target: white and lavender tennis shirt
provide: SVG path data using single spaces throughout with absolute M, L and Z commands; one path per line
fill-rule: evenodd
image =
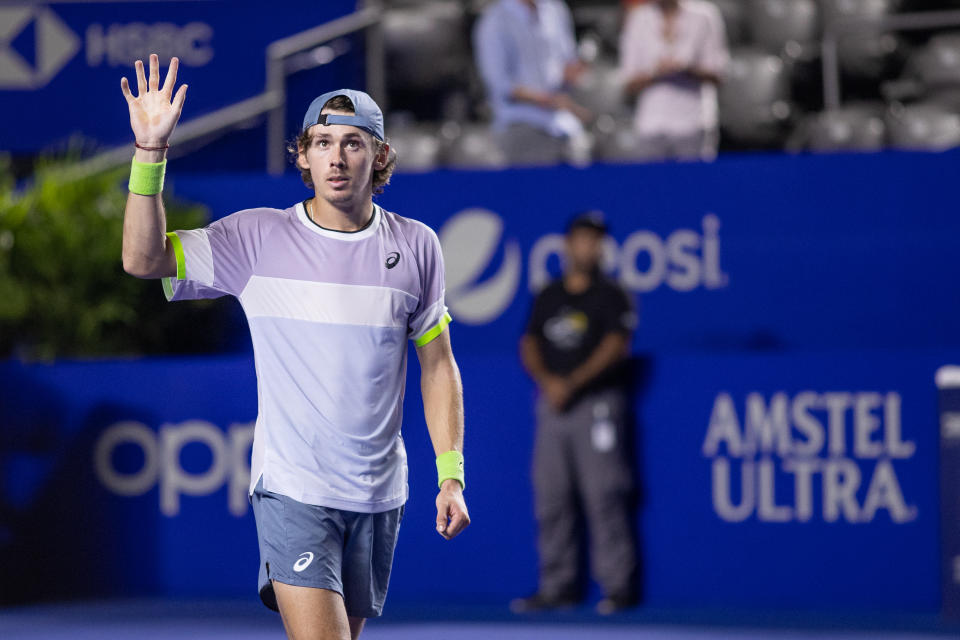
M 163 280 L 169 301 L 235 295 L 242 304 L 252 334 L 260 403 L 252 453 L 251 491 L 262 474 L 265 488 L 305 503 L 359 512 L 381 512 L 403 505 L 408 495 L 406 457 L 401 431 L 408 337 L 421 347 L 439 335 L 451 320 L 444 302 L 444 263 L 436 234 L 424 224 L 387 212 L 375 205 L 370 224 L 354 233 L 323 229 L 308 218 L 301 203 L 286 210 L 260 208 L 237 212 L 200 229 L 169 234 L 177 257 L 177 277 Z

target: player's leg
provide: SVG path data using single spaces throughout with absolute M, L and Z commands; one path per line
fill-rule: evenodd
M 260 596 L 266 606 L 280 612 L 289 637 L 298 640 L 328 639 L 350 640 L 351 632 L 343 595 L 342 570 L 347 524 L 353 514 L 335 509 L 305 504 L 283 495 L 265 490 L 261 479 L 251 499 L 257 528 L 261 559 L 259 584 Z
M 584 398 L 578 406 L 580 425 L 574 450 L 576 454 L 577 477 L 590 531 L 590 562 L 594 577 L 604 590 L 606 598 L 598 608 L 603 614 L 633 605 L 638 595 L 636 580 L 638 566 L 634 524 L 635 502 L 632 443 L 628 430 L 630 426 L 626 414 L 626 398 L 620 391 L 608 390 Z
M 348 619 L 342 596 L 333 590 L 283 584 L 275 579 L 272 584 L 281 616 L 289 640 L 350 640 L 354 637 Z
M 352 640 L 357 640 L 363 628 L 365 622 L 365 618 L 359 617 L 352 617 L 351 615 L 348 619 L 350 630 Z

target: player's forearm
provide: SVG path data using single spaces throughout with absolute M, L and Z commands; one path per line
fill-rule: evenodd
M 575 389 L 580 389 L 587 385 L 613 365 L 625 358 L 629 352 L 629 336 L 619 332 L 607 334 L 585 362 L 569 374 L 567 378 L 568 383 Z
M 160 195 L 144 196 L 130 193 L 128 197 L 124 218 L 122 257 L 124 270 L 129 274 L 141 278 L 156 278 L 176 276 L 176 261 L 172 248 L 165 235 L 165 216 Z
M 176 272 L 176 259 L 166 237 L 166 223 L 161 194 L 147 196 L 129 193 L 124 215 L 122 257 L 124 270 L 131 275 L 142 278 L 157 278 L 174 276 Z M 138 162 L 151 163 L 161 162 L 165 155 L 165 151 L 148 151 L 137 148 L 135 157 Z
M 452 450 L 462 451 L 464 436 L 464 416 L 462 383 L 458 367 L 451 353 L 447 357 L 443 357 L 431 366 L 423 368 L 421 378 L 421 388 L 423 399 L 425 416 L 429 433 L 436 455 Z

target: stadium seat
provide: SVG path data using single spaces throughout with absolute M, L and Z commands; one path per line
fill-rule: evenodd
M 388 139 L 392 147 L 396 149 L 398 156 L 397 170 L 404 172 L 419 172 L 432 170 L 439 167 L 442 147 L 440 133 L 437 127 L 425 125 L 390 127 Z
M 790 78 L 788 68 L 778 56 L 753 48 L 741 48 L 733 52 L 725 81 L 720 86 L 719 97 L 720 119 L 721 128 L 725 135 L 739 144 L 758 146 L 771 146 L 782 140 L 793 112 L 789 99 Z
M 614 163 L 627 163 L 647 160 L 647 154 L 640 144 L 634 129 L 632 118 L 626 117 L 615 118 L 609 115 L 599 117 L 593 128 L 594 141 L 594 159 L 601 162 Z
M 482 168 L 504 168 L 508 164 L 487 124 L 462 124 L 450 122 L 443 125 L 442 132 L 444 149 L 443 154 L 445 165 L 452 168 L 463 168 L 467 169 Z
M 911 59 L 910 66 L 927 88 L 933 89 L 960 86 L 960 33 L 956 32 L 938 34 L 932 37 L 924 48 L 920 49 Z
M 613 61 L 600 58 L 596 61 L 583 75 L 572 93 L 574 99 L 591 110 L 597 115 L 608 114 L 616 116 L 625 115 L 631 111 L 631 106 L 624 98 L 621 79 L 616 65 Z
M 898 149 L 915 150 L 940 151 L 960 146 L 960 113 L 937 103 L 919 103 L 911 105 L 904 105 L 897 103 L 888 110 L 887 121 L 891 146 Z
M 844 35 L 838 40 L 838 53 L 841 69 L 848 75 L 870 79 L 879 77 L 888 71 L 897 54 L 903 50 L 903 41 L 899 34 L 877 30 Z M 876 21 L 899 10 L 901 6 L 901 0 L 821 0 L 821 7 L 826 25 L 843 20 Z
M 884 120 L 884 105 L 880 103 L 848 104 L 842 108 L 813 115 L 807 125 L 806 148 L 812 151 L 824 152 L 839 151 L 878 151 L 884 148 L 886 136 L 886 126 Z
M 926 93 L 924 101 L 928 103 L 937 104 L 942 106 L 949 110 L 960 113 L 960 85 L 954 85 L 954 86 L 938 88 Z
M 572 11 L 576 28 L 578 33 L 584 32 L 588 34 L 594 34 L 601 44 L 603 53 L 610 54 L 615 54 L 618 49 L 622 22 L 621 8 L 616 4 L 611 3 L 607 5 L 593 5 L 573 7 Z
M 741 0 L 708 0 L 718 7 L 724 19 L 728 44 L 731 47 L 738 46 L 747 42 L 746 13 L 745 3 Z
M 463 85 L 470 63 L 469 41 L 463 9 L 457 2 L 434 2 L 413 7 L 394 8 L 386 12 L 383 21 L 383 27 L 386 55 L 386 73 L 390 90 L 434 92 L 441 89 Z
M 814 0 L 750 0 L 748 15 L 749 28 L 754 44 L 772 53 L 783 53 L 787 48 L 794 49 L 805 46 L 810 49 L 819 36 L 819 7 Z

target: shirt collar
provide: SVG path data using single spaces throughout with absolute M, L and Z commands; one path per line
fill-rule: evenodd
M 382 214 L 379 205 L 373 204 L 373 216 L 371 221 L 362 229 L 352 232 L 338 231 L 322 227 L 309 218 L 305 209 L 303 202 L 298 202 L 295 206 L 295 211 L 298 219 L 308 230 L 321 236 L 333 239 L 351 242 L 365 239 L 373 235 L 376 231 L 381 222 Z

